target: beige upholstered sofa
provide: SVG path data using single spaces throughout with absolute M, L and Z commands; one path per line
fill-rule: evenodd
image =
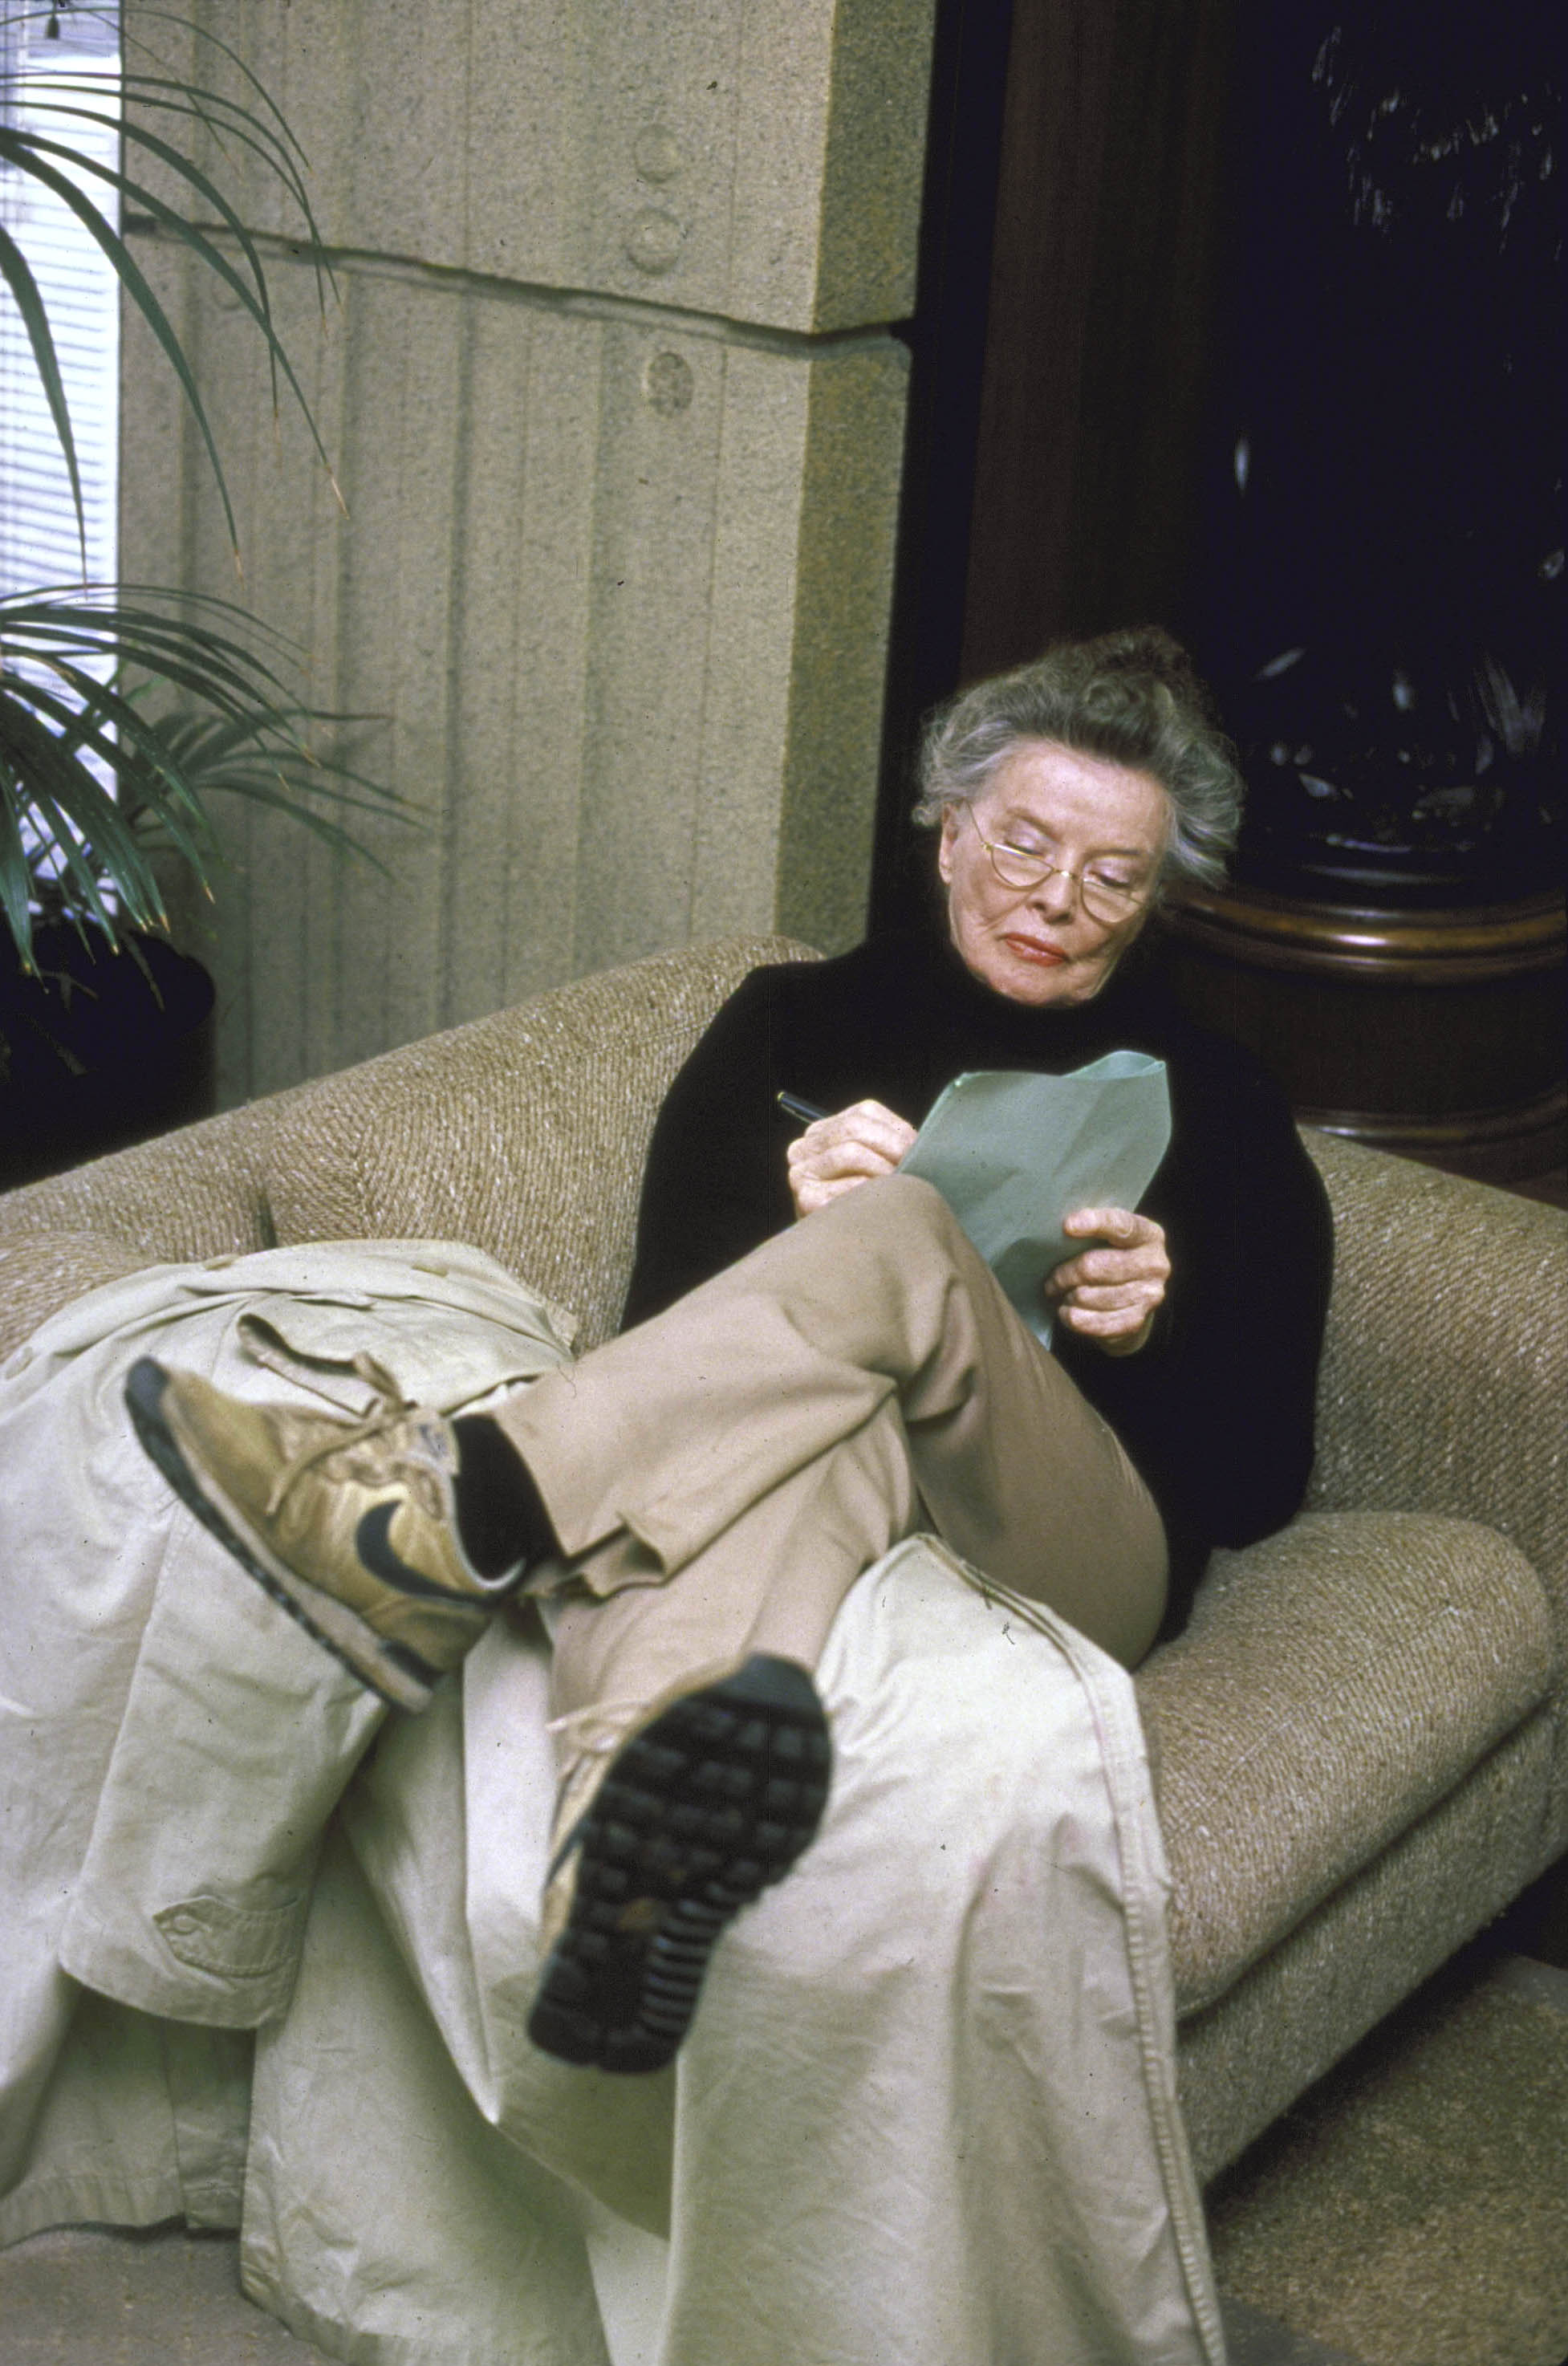
M 1307 1137 L 1335 1203 L 1338 1256 L 1311 1507 L 1281 1536 L 1214 1562 L 1188 1634 L 1155 1654 L 1140 1675 L 1171 1856 L 1184 2095 L 1203 2173 L 1226 2163 L 1374 2022 L 1568 1846 L 1568 1508 L 1562 1434 L 1568 1400 L 1568 1216 L 1312 1134 Z M 580 1315 L 583 1346 L 614 1330 L 626 1279 L 640 1165 L 660 1097 L 716 1006 L 752 964 L 806 949 L 755 939 L 693 948 L 587 981 L 0 1200 L 0 1355 L 79 1290 L 138 1266 L 322 1237 L 458 1237 L 477 1244 Z

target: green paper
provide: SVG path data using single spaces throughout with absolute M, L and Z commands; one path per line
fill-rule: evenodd
M 1053 1327 L 1041 1286 L 1055 1268 L 1093 1243 L 1068 1238 L 1063 1228 L 1066 1216 L 1089 1206 L 1135 1209 L 1165 1155 L 1172 1130 L 1166 1064 L 1144 1053 L 1120 1049 L 1071 1074 L 1058 1076 L 1022 1072 L 967 1072 L 941 1094 L 899 1169 L 922 1177 L 939 1189 L 1027 1325 L 1048 1346 Z

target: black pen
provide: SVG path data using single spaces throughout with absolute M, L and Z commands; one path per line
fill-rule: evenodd
M 809 1124 L 826 1118 L 829 1112 L 789 1092 L 782 1090 L 775 1094 L 776 1104 L 788 1115 L 806 1124 Z

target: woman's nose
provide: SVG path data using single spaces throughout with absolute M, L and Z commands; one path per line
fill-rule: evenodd
M 1055 917 L 1069 917 L 1078 897 L 1078 882 L 1072 871 L 1057 869 L 1048 873 L 1032 891 L 1030 902 L 1043 914 Z

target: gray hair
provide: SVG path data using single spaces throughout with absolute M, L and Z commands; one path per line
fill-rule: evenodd
M 1212 886 L 1221 885 L 1240 824 L 1244 787 L 1233 748 L 1219 727 L 1210 695 L 1180 645 L 1165 630 L 1153 626 L 1123 629 L 1084 640 L 1057 642 L 1035 660 L 964 691 L 933 714 L 926 726 L 920 760 L 920 794 L 912 817 L 918 826 L 935 827 L 949 806 L 970 803 L 985 792 L 1000 765 L 1029 743 L 1045 741 L 1146 774 L 1159 783 L 1171 802 L 1171 829 L 1158 880 L 1161 890 L 1177 876 Z

